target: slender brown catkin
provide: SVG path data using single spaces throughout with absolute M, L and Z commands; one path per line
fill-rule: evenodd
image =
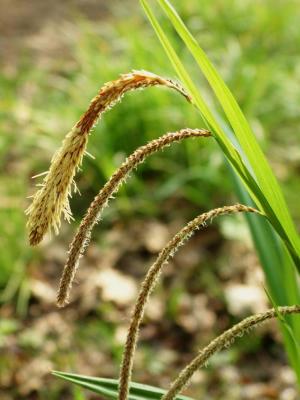
M 71 212 L 68 199 L 71 194 L 71 189 L 74 176 L 81 163 L 86 147 L 90 131 L 101 115 L 119 101 L 126 92 L 142 88 L 158 85 L 165 86 L 174 89 L 180 93 L 188 100 L 190 99 L 186 92 L 179 84 L 146 71 L 135 71 L 123 75 L 118 79 L 105 84 L 91 103 L 88 109 L 73 128 L 66 136 L 61 147 L 52 158 L 50 168 L 42 183 L 41 187 L 34 196 L 32 203 L 25 212 L 29 215 L 27 226 L 29 231 L 29 241 L 31 245 L 37 245 L 52 226 L 56 234 L 59 231 L 61 214 L 69 221 L 71 217 Z
M 149 269 L 143 282 L 137 299 L 133 311 L 127 336 L 120 373 L 119 400 L 126 400 L 128 396 L 133 364 L 133 358 L 138 337 L 139 327 L 142 320 L 146 304 L 150 294 L 154 288 L 162 269 L 164 265 L 168 263 L 169 258 L 173 256 L 177 250 L 193 233 L 207 222 L 216 217 L 222 215 L 243 212 L 249 212 L 260 213 L 259 211 L 251 207 L 239 204 L 227 206 L 214 209 L 200 215 L 191 221 L 172 238 L 160 253 L 153 265 Z
M 265 312 L 248 317 L 225 332 L 212 341 L 209 345 L 199 352 L 197 356 L 186 366 L 172 384 L 169 390 L 162 398 L 162 400 L 173 400 L 188 384 L 193 374 L 200 368 L 205 365 L 212 355 L 228 346 L 232 344 L 235 339 L 246 333 L 252 328 L 272 318 L 274 318 L 278 315 L 285 315 L 295 313 L 300 313 L 300 305 L 290 306 L 278 307 L 277 310 L 273 308 Z
M 61 307 L 67 304 L 69 295 L 74 277 L 79 264 L 79 260 L 85 249 L 90 239 L 92 229 L 99 219 L 110 198 L 118 189 L 132 170 L 145 160 L 149 156 L 155 152 L 162 149 L 174 142 L 177 142 L 192 137 L 208 137 L 212 135 L 209 131 L 202 129 L 190 129 L 186 128 L 174 133 L 169 133 L 162 136 L 137 149 L 134 153 L 129 156 L 121 166 L 110 178 L 93 201 L 81 223 L 79 228 L 70 246 L 68 257 L 60 282 L 57 298 L 57 305 Z

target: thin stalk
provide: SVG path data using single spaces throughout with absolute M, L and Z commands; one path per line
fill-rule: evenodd
M 65 219 L 69 222 L 72 217 L 69 200 L 72 190 L 73 179 L 77 170 L 81 164 L 85 153 L 89 135 L 92 128 L 105 111 L 109 109 L 120 100 L 126 92 L 143 88 L 159 85 L 168 87 L 177 91 L 181 94 L 189 101 L 190 99 L 183 88 L 177 83 L 154 74 L 144 71 L 135 71 L 123 75 L 118 79 L 107 83 L 102 87 L 97 95 L 92 101 L 88 109 L 76 124 L 66 136 L 61 147 L 52 158 L 50 168 L 42 183 L 40 188 L 33 197 L 32 203 L 25 212 L 29 215 L 27 226 L 29 231 L 29 241 L 32 246 L 39 244 L 47 232 L 52 227 L 57 235 L 61 224 L 61 214 L 63 214 Z M 75 191 L 76 187 L 74 183 Z
M 181 245 L 198 229 L 217 216 L 242 212 L 249 212 L 260 213 L 257 209 L 240 204 L 230 206 L 226 206 L 214 209 L 200 215 L 191 221 L 172 238 L 160 253 L 154 264 L 150 267 L 142 284 L 140 292 L 136 301 L 132 315 L 125 346 L 120 373 L 119 400 L 127 400 L 129 391 L 129 383 L 131 379 L 133 363 L 133 359 L 137 342 L 140 324 L 143 318 L 144 312 L 149 296 L 156 284 L 163 267 L 176 252 Z
M 112 195 L 116 192 L 129 175 L 131 171 L 144 161 L 147 157 L 173 143 L 192 137 L 210 137 L 212 133 L 203 129 L 190 129 L 186 128 L 174 133 L 168 133 L 159 138 L 152 141 L 134 151 L 114 173 L 107 182 L 94 199 L 81 223 L 79 228 L 70 246 L 68 257 L 60 282 L 57 298 L 57 303 L 59 307 L 66 305 L 68 301 L 69 295 L 76 271 L 79 265 L 79 261 L 85 250 L 90 240 L 92 230 L 95 225 L 100 219 L 102 213 Z
M 169 390 L 162 398 L 162 400 L 173 400 L 188 384 L 192 376 L 199 368 L 203 367 L 212 356 L 217 352 L 233 344 L 236 338 L 240 337 L 249 332 L 249 330 L 270 319 L 283 315 L 298 313 L 300 313 L 300 305 L 295 305 L 293 306 L 287 306 L 269 309 L 268 311 L 248 317 L 228 330 L 223 333 L 215 339 L 207 346 L 199 352 L 197 356 L 187 365 L 172 384 Z

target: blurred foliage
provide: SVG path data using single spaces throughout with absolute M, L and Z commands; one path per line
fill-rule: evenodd
M 77 14 L 73 22 L 55 27 L 57 41 L 62 40 L 66 48 L 58 49 L 57 53 L 47 55 L 47 42 L 43 41 L 41 56 L 25 46 L 16 64 L 12 65 L 3 57 L 0 75 L 0 239 L 0 283 L 2 303 L 11 303 L 21 317 L 25 317 L 30 295 L 30 279 L 32 271 L 36 272 L 41 260 L 41 250 L 29 248 L 27 243 L 24 211 L 30 201 L 25 198 L 35 191 L 34 184 L 42 179 L 31 180 L 31 176 L 47 170 L 51 158 L 64 136 L 79 118 L 103 83 L 133 69 L 144 69 L 166 76 L 174 75 L 151 28 L 135 2 L 128 2 L 125 7 L 112 7 L 112 11 L 104 20 L 92 22 Z M 300 223 L 300 214 L 298 190 L 300 182 L 300 120 L 299 107 L 300 59 L 299 2 L 295 0 L 262 1 L 258 0 L 208 0 L 183 2 L 178 0 L 174 4 L 189 27 L 205 44 L 205 49 L 232 90 L 265 150 L 285 193 L 292 214 Z M 222 156 L 213 142 L 188 140 L 148 159 L 131 177 L 126 188 L 122 188 L 116 200 L 106 212 L 105 225 L 135 217 L 154 217 L 168 222 L 180 212 L 185 221 L 200 211 L 224 203 L 232 192 Z M 138 146 L 166 132 L 185 127 L 202 127 L 201 117 L 179 96 L 161 88 L 153 88 L 141 92 L 128 94 L 114 109 L 106 114 L 92 132 L 87 150 L 97 158 L 86 157 L 77 183 L 83 196 L 74 195 L 71 204 L 77 222 L 101 186 L 122 160 Z M 107 350 L 118 363 L 120 357 L 120 346 L 112 338 L 115 327 L 108 322 L 95 322 L 101 316 L 110 314 L 111 310 L 100 310 L 93 321 L 76 332 L 79 349 L 83 347 L 85 341 L 96 341 L 100 329 Z M 167 302 L 167 316 L 173 321 L 185 289 L 179 277 L 170 289 L 171 295 Z M 206 289 L 210 285 L 212 296 L 222 298 L 221 289 L 213 269 L 207 267 L 198 285 Z M 0 327 L 0 344 L 10 333 L 19 330 L 17 321 L 8 318 L 2 321 Z M 205 95 L 207 86 L 198 72 L 191 70 Z M 71 362 L 60 353 L 56 359 L 62 370 Z M 188 63 L 189 56 L 179 41 L 176 49 Z M 246 349 L 259 347 L 258 339 L 251 344 L 242 344 Z M 74 399 L 83 399 L 81 392 L 75 392 Z M 237 358 L 234 352 L 229 358 Z M 197 284 L 190 278 L 192 286 Z

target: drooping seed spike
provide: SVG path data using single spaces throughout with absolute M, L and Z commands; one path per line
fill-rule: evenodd
M 127 400 L 129 391 L 129 383 L 131 379 L 133 364 L 133 359 L 138 338 L 139 329 L 144 313 L 145 308 L 150 295 L 156 284 L 163 268 L 168 262 L 170 258 L 174 256 L 179 247 L 185 243 L 197 229 L 205 226 L 205 223 L 210 221 L 214 218 L 223 215 L 245 212 L 262 214 L 254 208 L 240 204 L 230 205 L 214 209 L 200 215 L 191 221 L 178 232 L 168 243 L 159 254 L 156 260 L 149 269 L 143 282 L 137 299 L 135 303 L 129 327 L 120 371 L 119 400 Z
M 29 232 L 29 241 L 32 246 L 36 245 L 40 242 L 51 227 L 58 233 L 61 223 L 61 213 L 66 220 L 70 222 L 71 216 L 71 210 L 69 204 L 69 196 L 71 195 L 72 183 L 77 170 L 81 164 L 86 148 L 90 131 L 101 115 L 121 99 L 125 93 L 134 90 L 154 86 L 164 86 L 176 90 L 181 94 L 190 102 L 190 98 L 183 88 L 177 83 L 169 79 L 164 78 L 146 71 L 133 71 L 133 72 L 121 75 L 119 79 L 106 83 L 92 101 L 88 109 L 76 124 L 66 136 L 61 147 L 56 153 L 52 159 L 48 174 L 44 178 L 41 187 L 36 193 L 31 204 L 26 211 L 29 216 L 27 225 Z
M 199 352 L 197 356 L 183 369 L 179 375 L 171 385 L 169 390 L 162 398 L 162 400 L 174 400 L 188 384 L 191 378 L 196 371 L 202 367 L 205 366 L 209 359 L 217 352 L 227 347 L 232 345 L 235 339 L 249 332 L 253 328 L 270 319 L 275 318 L 278 314 L 282 316 L 295 313 L 300 313 L 300 305 L 296 305 L 292 306 L 286 306 L 270 309 L 265 312 L 250 316 L 223 333 L 215 339 L 207 346 Z
M 81 223 L 79 228 L 70 246 L 68 257 L 62 276 L 57 297 L 57 303 L 60 308 L 67 304 L 69 295 L 76 271 L 79 265 L 79 261 L 90 239 L 92 230 L 95 225 L 100 218 L 103 211 L 112 195 L 117 192 L 120 186 L 126 179 L 133 170 L 149 156 L 154 153 L 175 142 L 192 137 L 210 137 L 212 133 L 203 129 L 192 129 L 186 128 L 174 133 L 168 133 L 135 150 L 113 174 L 94 199 Z

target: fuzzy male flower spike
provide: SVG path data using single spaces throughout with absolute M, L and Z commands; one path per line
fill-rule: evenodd
M 102 114 L 120 100 L 126 92 L 134 90 L 158 85 L 167 87 L 177 91 L 190 101 L 190 98 L 183 88 L 177 83 L 173 81 L 145 71 L 134 71 L 130 73 L 121 75 L 119 79 L 107 83 L 102 87 L 97 95 L 92 101 L 88 109 L 83 115 L 77 123 L 66 136 L 61 147 L 52 158 L 50 168 L 42 183 L 41 187 L 34 196 L 32 203 L 26 211 L 29 216 L 27 225 L 29 232 L 29 241 L 31 245 L 36 245 L 41 242 L 44 236 L 52 226 L 57 234 L 61 223 L 61 213 L 68 222 L 71 218 L 71 212 L 68 199 L 71 194 L 73 179 L 78 168 L 81 164 L 87 144 L 89 134 L 92 128 Z M 76 187 L 74 183 L 75 191 Z
M 60 282 L 57 298 L 57 306 L 62 307 L 68 303 L 69 294 L 76 271 L 79 265 L 79 261 L 90 239 L 92 230 L 94 226 L 99 220 L 103 210 L 107 205 L 110 198 L 116 193 L 120 186 L 126 179 L 132 170 L 145 160 L 150 155 L 164 148 L 172 143 L 181 141 L 181 140 L 193 137 L 210 137 L 212 133 L 203 129 L 190 129 L 186 128 L 176 132 L 166 134 L 157 139 L 153 140 L 147 144 L 136 149 L 113 174 L 94 199 L 85 215 L 75 236 L 70 246 L 68 257 Z
M 211 210 L 196 217 L 180 230 L 167 244 L 160 253 L 157 258 L 148 271 L 142 285 L 137 299 L 135 303 L 129 327 L 121 366 L 119 383 L 119 400 L 127 400 L 129 391 L 129 383 L 131 378 L 133 363 L 133 359 L 138 338 L 139 329 L 144 313 L 145 308 L 150 295 L 154 288 L 157 282 L 163 267 L 167 264 L 169 260 L 193 233 L 212 219 L 222 215 L 244 212 L 256 213 L 261 214 L 259 211 L 251 207 L 240 204 L 226 206 Z
M 192 376 L 197 370 L 205 365 L 210 358 L 217 352 L 232 344 L 235 339 L 246 333 L 251 329 L 270 319 L 274 318 L 279 315 L 285 315 L 297 313 L 298 315 L 300 312 L 300 305 L 296 305 L 292 306 L 286 306 L 270 309 L 263 313 L 250 316 L 223 333 L 215 339 L 207 346 L 202 350 L 198 354 L 183 370 L 172 384 L 169 390 L 162 398 L 162 400 L 173 400 L 188 384 Z

